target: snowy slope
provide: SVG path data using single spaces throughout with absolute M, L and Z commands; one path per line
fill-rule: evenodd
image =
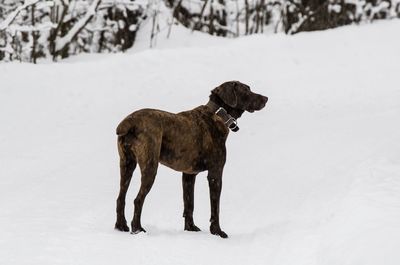
M 292 36 L 255 36 L 234 40 L 211 39 L 209 43 L 199 34 L 199 44 L 190 42 L 177 49 L 163 40 L 159 40 L 159 48 L 116 55 L 81 56 L 56 64 L 0 64 L 0 264 L 186 264 L 355 265 L 400 264 L 400 136 L 399 131 L 400 97 L 399 74 L 400 44 L 400 21 L 391 21 L 357 27 L 353 26 L 323 32 L 305 33 Z M 244 115 L 239 121 L 241 131 L 228 137 L 228 159 L 224 174 L 224 184 L 221 202 L 221 225 L 231 238 L 224 240 L 208 234 L 209 205 L 207 180 L 204 173 L 198 176 L 195 195 L 195 222 L 204 231 L 197 233 L 183 232 L 181 174 L 161 166 L 155 184 L 144 205 L 142 223 L 149 233 L 136 235 L 114 231 L 116 197 L 118 190 L 119 173 L 115 129 L 120 120 L 134 110 L 144 107 L 160 108 L 171 111 L 186 110 L 207 102 L 210 89 L 230 78 L 250 84 L 254 91 L 267 95 L 270 99 L 264 111 Z M 134 198 L 138 189 L 139 175 L 136 171 L 128 195 L 126 212 L 129 220 L 132 216 Z

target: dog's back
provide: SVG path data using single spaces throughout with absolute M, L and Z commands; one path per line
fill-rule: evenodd
M 178 171 L 191 173 L 205 170 L 206 166 L 200 157 L 204 156 L 210 156 L 209 152 L 213 152 L 215 141 L 225 141 L 226 136 L 228 131 L 223 124 L 218 124 L 216 120 L 202 113 L 207 110 L 205 106 L 201 106 L 192 110 L 183 112 L 176 114 L 160 110 L 152 109 L 143 109 L 135 112 L 126 117 L 117 127 L 117 134 L 119 137 L 128 138 L 123 141 L 119 141 L 120 146 L 122 142 L 126 145 L 129 145 L 134 153 L 139 153 L 143 150 L 153 150 L 160 163 Z M 202 150 L 202 154 L 199 154 L 199 150 Z
M 164 120 L 174 120 L 176 114 L 160 110 L 154 109 L 141 109 L 130 114 L 117 126 L 116 133 L 119 137 L 127 134 L 132 131 L 136 128 L 140 128 L 140 127 L 144 128 L 148 127 L 161 126 Z

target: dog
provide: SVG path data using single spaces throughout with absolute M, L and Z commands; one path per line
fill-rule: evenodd
M 144 201 L 152 186 L 156 176 L 159 163 L 182 173 L 184 210 L 183 215 L 185 219 L 184 230 L 189 231 L 201 231 L 194 223 L 193 217 L 195 180 L 198 173 L 208 170 L 208 178 L 211 206 L 210 232 L 223 238 L 228 238 L 227 234 L 221 229 L 219 221 L 219 209 L 223 170 L 226 159 L 226 140 L 230 130 L 235 132 L 239 130 L 236 120 L 246 111 L 251 113 L 263 109 L 269 98 L 252 92 L 249 86 L 238 81 L 230 81 L 222 84 L 211 91 L 208 103 L 187 111 L 175 114 L 155 109 L 141 109 L 127 116 L 118 126 L 116 130 L 118 137 L 118 151 L 120 159 L 120 187 L 116 209 L 117 217 L 115 229 L 122 231 L 129 231 L 124 213 L 126 194 L 134 171 L 138 162 L 141 173 L 141 184 L 140 189 L 134 201 L 134 216 L 131 223 L 132 233 L 146 232 L 141 225 L 141 214 Z

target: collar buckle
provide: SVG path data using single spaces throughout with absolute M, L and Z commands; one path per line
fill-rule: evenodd
M 228 128 L 234 132 L 237 132 L 239 129 L 238 125 L 237 120 L 228 113 L 223 107 L 219 107 L 215 113 L 217 115 L 223 119 L 225 124 Z

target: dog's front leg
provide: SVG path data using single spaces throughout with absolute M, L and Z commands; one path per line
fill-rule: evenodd
M 183 191 L 184 209 L 183 216 L 185 219 L 185 225 L 184 230 L 189 231 L 194 231 L 196 232 L 201 230 L 194 224 L 193 218 L 194 200 L 194 188 L 196 177 L 197 174 L 189 174 L 183 173 L 182 180 L 183 187 Z
M 222 173 L 223 169 L 222 167 L 219 169 L 213 170 L 209 170 L 208 175 L 209 188 L 210 192 L 211 213 L 211 217 L 210 221 L 211 223 L 210 228 L 210 232 L 215 235 L 218 235 L 223 238 L 227 238 L 228 236 L 225 232 L 221 230 L 219 222 L 219 215 L 220 197 L 222 186 Z

